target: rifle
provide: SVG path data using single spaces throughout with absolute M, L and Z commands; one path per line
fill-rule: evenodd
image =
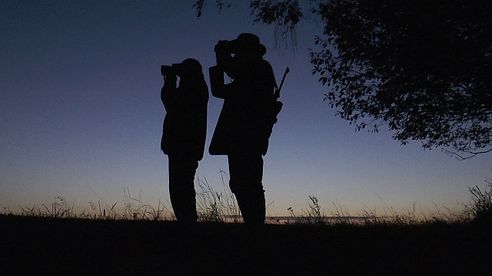
M 284 83 L 286 77 L 290 70 L 289 71 L 289 67 L 287 67 L 284 72 L 280 85 L 281 86 L 277 86 L 276 82 L 275 85 L 274 98 L 275 100 L 278 99 L 280 96 L 280 92 Z
M 274 96 L 273 101 L 273 107 L 271 115 L 269 131 L 270 135 L 273 127 L 273 126 L 277 121 L 277 116 L 280 112 L 283 106 L 282 102 L 278 100 L 280 96 L 280 92 L 281 90 L 287 75 L 289 72 L 289 67 L 287 67 L 284 72 L 281 82 L 279 87 L 275 82 L 275 90 L 273 96 Z

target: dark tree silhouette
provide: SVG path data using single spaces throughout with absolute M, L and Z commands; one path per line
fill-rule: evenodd
M 386 125 L 393 133 L 393 138 L 405 144 L 411 140 L 421 141 L 424 148 L 443 148 L 463 158 L 467 158 L 478 154 L 492 151 L 492 1 L 484 0 L 413 1 L 359 0 L 300 1 L 296 0 L 250 0 L 251 13 L 256 22 L 275 25 L 282 35 L 293 31 L 298 23 L 305 18 L 303 11 L 308 8 L 311 15 L 321 20 L 323 24 L 322 35 L 315 37 L 316 48 L 311 53 L 311 62 L 314 67 L 313 72 L 328 89 L 326 100 L 337 110 L 337 114 L 355 125 L 358 130 L 366 128 L 375 131 Z M 231 5 L 232 1 L 219 0 L 215 2 L 220 9 Z M 196 1 L 195 8 L 201 13 L 204 1 Z M 310 7 L 299 5 L 309 3 Z

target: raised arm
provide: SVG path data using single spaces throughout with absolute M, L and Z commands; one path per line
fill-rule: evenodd
M 224 71 L 218 66 L 213 66 L 209 68 L 210 81 L 211 85 L 211 92 L 213 96 L 223 99 L 227 97 L 228 93 L 231 89 L 232 84 L 224 84 Z
M 166 110 L 167 110 L 171 109 L 173 105 L 174 106 L 177 99 L 177 87 L 176 81 L 177 83 L 177 78 L 175 74 L 171 74 L 167 76 L 164 76 L 164 83 L 163 87 L 161 91 L 161 100 Z

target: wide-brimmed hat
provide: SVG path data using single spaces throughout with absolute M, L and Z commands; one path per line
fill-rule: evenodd
M 231 41 L 232 44 L 235 51 L 240 52 L 244 52 L 255 53 L 261 56 L 263 56 L 266 52 L 266 47 L 260 43 L 259 37 L 253 34 L 249 33 L 241 33 L 236 39 Z

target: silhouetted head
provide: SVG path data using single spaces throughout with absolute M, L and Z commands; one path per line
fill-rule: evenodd
M 206 85 L 205 83 L 204 76 L 202 71 L 202 67 L 198 60 L 191 58 L 187 58 L 178 65 L 179 69 L 179 73 L 178 76 L 180 77 L 179 82 L 179 87 L 198 87 Z
M 188 75 L 198 75 L 202 74 L 202 67 L 200 63 L 196 59 L 190 58 L 188 58 L 181 62 L 182 70 L 182 74 L 183 76 Z
M 266 52 L 266 47 L 260 43 L 258 36 L 250 33 L 241 33 L 236 39 L 231 41 L 232 47 L 236 55 L 245 56 L 251 56 L 262 57 Z
M 180 70 L 179 77 L 180 75 L 181 80 L 186 81 L 190 81 L 197 80 L 203 78 L 202 67 L 200 63 L 195 59 L 191 58 L 187 58 L 179 64 Z

